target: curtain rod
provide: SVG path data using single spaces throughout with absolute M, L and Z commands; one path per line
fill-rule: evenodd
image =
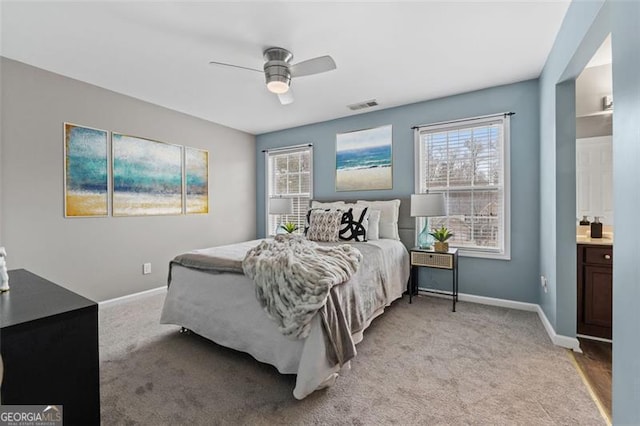
M 475 120 L 480 120 L 489 118 L 502 116 L 505 118 L 509 116 L 512 116 L 516 114 L 515 112 L 505 112 L 503 113 L 493 114 L 489 115 L 473 117 L 471 118 L 459 119 L 447 121 L 439 122 L 428 124 L 424 124 L 411 127 L 413 130 L 425 127 L 431 127 L 441 125 L 450 124 Z
M 307 144 L 303 144 L 292 146 L 283 147 L 277 148 L 273 148 L 262 150 L 263 154 L 264 153 L 275 151 L 275 152 L 280 151 L 292 150 L 301 148 L 306 147 L 311 147 L 314 145 L 310 143 Z

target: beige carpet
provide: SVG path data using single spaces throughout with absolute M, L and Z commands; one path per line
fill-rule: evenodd
M 163 296 L 152 296 L 123 304 L 108 306 L 100 311 L 101 400 L 102 424 L 202 424 L 471 424 L 512 425 L 605 424 L 565 351 L 552 345 L 535 313 L 464 303 L 458 304 L 458 312 L 451 313 L 449 300 L 419 296 L 410 306 L 406 299 L 395 302 L 366 332 L 350 371 L 331 388 L 316 392 L 301 402 L 293 399 L 294 376 L 280 375 L 273 367 L 259 363 L 248 355 L 221 347 L 197 336 L 178 334 L 178 327 L 158 325 Z

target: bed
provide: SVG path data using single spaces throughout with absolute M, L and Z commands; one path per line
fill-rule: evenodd
M 340 373 L 350 369 L 350 362 L 342 364 L 332 361 L 327 354 L 327 341 L 320 314 L 312 318 L 308 336 L 298 341 L 285 337 L 258 302 L 253 281 L 245 275 L 229 270 L 208 271 L 174 263 L 170 269 L 170 284 L 161 317 L 161 323 L 178 325 L 219 344 L 252 355 L 256 360 L 272 365 L 282 374 L 297 374 L 296 383 L 293 393 L 295 398 L 302 399 L 318 389 L 332 385 Z M 376 317 L 395 300 L 401 297 L 406 288 L 409 275 L 409 254 L 402 241 L 393 239 L 381 239 L 373 241 L 350 243 L 364 254 L 360 269 L 342 286 L 353 286 L 364 289 L 369 287 L 375 274 L 382 276 L 383 288 L 374 290 L 383 295 L 383 303 L 373 307 L 359 328 L 351 334 L 353 343 L 359 343 L 363 338 L 363 332 Z M 264 240 L 255 240 L 236 244 L 189 252 L 198 256 L 211 256 L 226 259 L 231 263 L 241 261 L 247 252 Z M 330 245 L 335 243 L 319 243 L 323 245 Z

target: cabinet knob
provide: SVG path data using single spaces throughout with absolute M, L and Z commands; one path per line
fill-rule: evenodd
M 604 257 L 604 259 L 609 260 L 611 259 L 611 255 L 607 254 L 605 254 Z

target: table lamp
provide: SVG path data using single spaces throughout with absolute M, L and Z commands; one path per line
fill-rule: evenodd
M 269 201 L 269 214 L 276 215 L 289 215 L 293 213 L 293 198 L 271 197 Z M 286 232 L 282 228 L 282 217 L 280 217 L 280 220 L 276 230 L 276 234 L 282 233 Z
M 429 233 L 429 217 L 445 216 L 446 214 L 444 194 L 440 193 L 421 193 L 419 194 L 411 194 L 411 202 L 410 217 L 424 217 L 426 218 L 423 229 L 418 236 L 418 247 L 422 249 L 431 248 L 435 240 Z

